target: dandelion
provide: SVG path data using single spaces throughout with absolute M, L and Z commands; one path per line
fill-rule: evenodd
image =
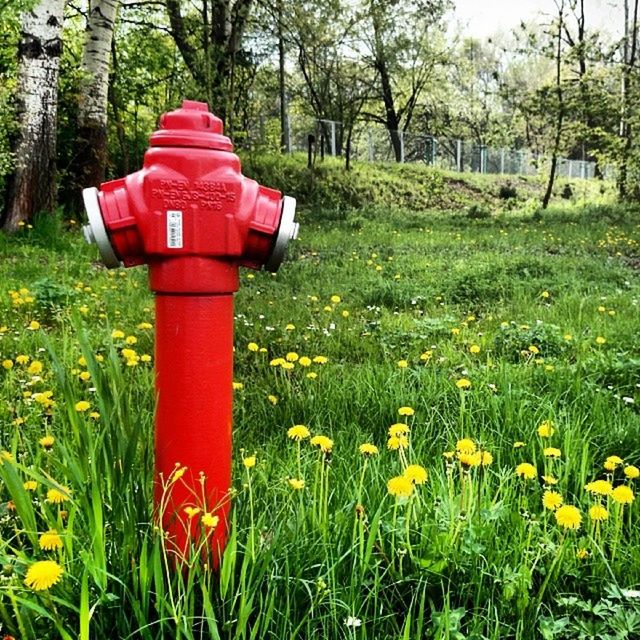
M 207 512 L 202 516 L 201 521 L 204 526 L 208 528 L 214 528 L 218 525 L 219 521 L 219 517 L 210 513 L 211 512 Z
M 379 452 L 378 448 L 374 445 L 370 443 L 364 443 L 359 446 L 359 451 L 362 455 L 369 456 L 377 455 Z
M 39 439 L 39 443 L 44 449 L 48 451 L 52 448 L 55 441 L 54 437 L 50 435 L 47 435 Z
M 401 361 L 400 359 L 397 363 L 398 368 L 404 369 L 408 367 L 408 361 L 403 359 Z
M 403 435 L 398 436 L 392 436 L 388 438 L 387 445 L 388 450 L 403 450 L 408 448 L 408 438 Z
M 493 462 L 493 456 L 490 452 L 486 451 L 482 451 L 480 457 L 480 462 L 481 466 L 490 466 Z
M 316 435 L 310 439 L 310 444 L 314 446 L 318 446 L 323 453 L 331 453 L 334 444 L 333 440 L 325 436 L 321 435 Z
M 456 451 L 460 454 L 474 454 L 477 448 L 475 443 L 471 439 L 467 438 L 462 439 L 457 441 L 456 446 Z
M 613 488 L 610 482 L 606 480 L 596 480 L 585 485 L 585 490 L 589 493 L 597 495 L 601 495 L 606 496 L 611 494 Z
M 526 443 L 522 441 L 516 441 L 515 443 L 514 441 L 513 447 L 514 449 L 521 448 L 527 445 L 526 444 Z
M 27 372 L 31 375 L 38 375 L 42 372 L 43 368 L 43 363 L 37 360 L 33 360 L 35 361 L 32 361 L 27 370 Z
M 620 485 L 613 489 L 610 495 L 613 500 L 618 503 L 623 505 L 626 504 L 630 504 L 634 501 L 635 497 L 633 492 L 631 488 L 625 485 Z
M 79 375 L 80 380 L 87 382 L 91 377 L 90 373 L 87 371 L 82 371 Z
M 559 482 L 558 481 L 555 477 L 548 475 L 543 475 L 542 477 L 544 484 L 551 486 L 555 485 Z
M 550 294 L 549 292 L 545 290 L 540 295 L 540 297 L 544 299 L 548 299 L 550 298 Z
M 270 366 L 276 367 L 281 366 L 287 362 L 282 358 L 281 357 L 273 359 L 269 362 Z
M 71 491 L 66 487 L 61 486 L 59 489 L 55 488 L 52 488 L 47 491 L 47 497 L 46 501 L 51 504 L 61 504 L 70 499 L 70 495 Z
M 317 364 L 323 365 L 327 363 L 328 362 L 328 358 L 326 356 L 318 355 L 313 358 L 313 362 Z
M 21 365 L 23 365 L 29 362 L 30 358 L 28 355 L 21 354 L 16 357 L 16 362 Z
M 603 521 L 607 519 L 609 514 L 606 508 L 599 504 L 597 504 L 590 507 L 589 512 L 589 516 L 592 521 L 598 522 Z
M 481 349 L 479 345 L 475 344 L 470 346 L 469 350 L 471 354 L 476 355 L 480 353 Z
M 554 510 L 562 506 L 563 502 L 563 498 L 561 494 L 555 491 L 549 490 L 544 492 L 542 500 L 544 508 L 550 510 Z
M 42 534 L 39 539 L 39 545 L 42 550 L 49 551 L 54 551 L 62 548 L 63 544 L 61 538 L 55 529 L 49 529 L 48 531 Z
M 64 571 L 63 568 L 54 561 L 38 561 L 31 565 L 28 570 L 24 582 L 26 585 L 36 591 L 46 590 L 59 582 Z
M 552 420 L 544 420 L 538 427 L 537 432 L 540 437 L 544 438 L 548 438 L 552 436 L 555 432 L 554 423 Z
M 627 478 L 631 479 L 635 479 L 639 477 L 640 475 L 640 469 L 637 467 L 633 465 L 629 465 L 624 468 L 624 473 Z
M 126 334 L 122 331 L 118 329 L 114 329 L 111 334 L 111 338 L 115 340 L 124 338 Z
M 572 529 L 576 530 L 579 529 L 582 521 L 582 517 L 579 510 L 575 506 L 569 505 L 565 505 L 558 508 L 555 513 L 555 517 L 558 524 L 565 529 Z
M 250 342 L 247 346 L 248 350 L 252 352 L 258 352 L 259 350 L 259 346 L 258 344 L 254 342 Z
M 576 558 L 580 560 L 584 560 L 589 557 L 590 553 L 587 548 L 581 548 L 577 550 L 576 554 Z
M 186 514 L 190 519 L 197 515 L 201 512 L 201 508 L 197 507 L 188 506 L 183 509 Z
M 295 368 L 295 364 L 292 362 L 286 361 L 281 364 L 281 368 L 285 370 L 291 370 Z
M 410 430 L 408 426 L 403 423 L 395 423 L 389 427 L 388 431 L 389 437 L 399 437 L 408 434 Z
M 545 457 L 554 458 L 560 458 L 561 456 L 561 451 L 559 448 L 551 447 L 548 447 L 544 448 L 543 453 Z
M 415 414 L 415 410 L 412 408 L 407 406 L 403 406 L 398 409 L 398 414 L 401 416 L 412 416 Z
M 472 453 L 458 453 L 458 459 L 463 466 L 468 469 L 481 465 L 482 461 L 482 452 L 478 451 Z
M 417 485 L 421 485 L 427 482 L 428 477 L 428 473 L 426 469 L 420 465 L 414 464 L 407 467 L 404 472 L 404 477 L 408 479 L 412 482 Z
M 456 327 L 455 327 L 451 329 L 451 331 L 452 335 L 456 336 L 460 334 L 460 328 Z
M 458 389 L 465 390 L 470 388 L 471 386 L 471 381 L 466 378 L 461 378 L 456 381 L 456 385 Z
M 303 356 L 299 358 L 298 363 L 300 366 L 305 367 L 309 367 L 312 363 L 311 359 L 307 356 Z
M 125 343 L 128 345 L 133 345 L 137 343 L 138 341 L 136 337 L 131 335 L 130 335 L 125 338 Z
M 28 330 L 35 331 L 41 328 L 39 327 L 41 326 L 39 322 L 35 320 L 32 320 L 27 327 Z
M 607 457 L 604 464 L 604 468 L 609 471 L 613 471 L 620 465 L 624 464 L 624 461 L 619 456 L 614 455 Z
M 285 357 L 286 361 L 290 362 L 294 362 L 298 361 L 299 357 L 299 355 L 295 352 L 288 352 Z
M 38 485 L 36 481 L 32 480 L 28 480 L 23 483 L 24 490 L 29 491 L 34 491 L 36 490 Z
M 330 299 L 330 300 L 333 304 L 337 304 L 341 302 L 341 297 L 337 295 L 332 295 Z
M 285 328 L 286 331 L 292 331 L 296 328 L 294 324 L 290 323 L 286 325 Z
M 604 345 L 606 342 L 606 338 L 605 338 L 601 336 L 597 336 L 595 340 L 596 344 L 600 345 Z
M 388 493 L 397 498 L 401 498 L 408 497 L 412 494 L 414 485 L 410 478 L 403 476 L 397 476 L 390 479 L 387 483 L 387 487 Z
M 233 391 L 234 390 L 243 390 L 244 388 L 244 384 L 240 382 L 234 381 L 232 384 Z
M 304 479 L 289 478 L 288 482 L 291 488 L 297 491 L 303 489 L 305 485 L 305 483 Z
M 539 348 L 535 345 L 530 345 L 528 348 L 529 353 L 533 354 L 534 355 L 538 355 L 540 352 Z
M 151 323 L 143 321 L 137 325 L 137 328 L 140 330 L 147 330 L 152 328 L 153 326 Z
M 256 455 L 250 456 L 243 458 L 243 464 L 246 469 L 250 469 L 256 466 Z
M 287 436 L 294 441 L 299 442 L 309 437 L 310 433 L 308 429 L 305 425 L 294 425 L 293 427 L 289 428 L 287 432 Z
M 81 400 L 75 404 L 75 410 L 80 413 L 86 412 L 91 406 L 89 402 L 85 400 Z
M 9 370 L 13 368 L 14 364 L 12 360 L 8 359 L 4 359 L 2 362 L 2 366 L 5 370 Z
M 314 372 L 310 372 L 306 374 L 306 378 L 313 380 L 314 380 L 317 378 L 318 374 Z
M 275 406 L 278 402 L 278 400 L 277 396 L 273 395 L 269 395 L 268 394 L 267 399 L 271 404 Z
M 525 479 L 530 480 L 537 478 L 537 471 L 535 466 L 529 463 L 524 462 L 517 465 L 515 472 L 519 476 Z

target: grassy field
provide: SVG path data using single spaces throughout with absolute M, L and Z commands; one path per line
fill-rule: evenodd
M 548 639 L 640 637 L 640 541 L 636 490 L 639 461 L 640 345 L 638 338 L 640 231 L 638 212 L 614 207 L 562 208 L 537 217 L 518 209 L 484 218 L 372 208 L 335 215 L 316 211 L 304 216 L 301 234 L 279 274 L 243 272 L 236 306 L 234 528 L 218 575 L 198 561 L 184 574 L 173 571 L 164 551 L 167 544 L 152 517 L 153 305 L 142 268 L 106 272 L 73 226 L 59 231 L 51 220 L 0 242 L 0 433 L 3 452 L 0 470 L 0 635 L 26 638 L 323 638 Z M 39 561 L 49 561 L 39 585 L 28 572 Z

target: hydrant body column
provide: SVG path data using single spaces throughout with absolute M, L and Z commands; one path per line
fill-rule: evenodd
M 155 440 L 156 468 L 155 503 L 163 524 L 179 557 L 206 543 L 212 551 L 214 564 L 218 564 L 226 538 L 229 504 L 231 457 L 233 324 L 233 295 L 239 285 L 238 266 L 277 271 L 289 240 L 297 237 L 294 200 L 243 176 L 230 140 L 222 134 L 222 123 L 201 103 L 185 101 L 181 109 L 162 115 L 159 130 L 152 134 L 141 171 L 83 192 L 89 223 L 84 229 L 87 240 L 96 242 L 106 266 L 149 264 L 150 289 L 156 294 L 156 381 L 157 403 Z
M 161 510 L 165 529 L 171 533 L 180 554 L 186 554 L 190 540 L 198 540 L 201 527 L 210 537 L 211 547 L 216 557 L 223 551 L 227 529 L 227 516 L 230 505 L 228 493 L 231 479 L 232 409 L 233 295 L 201 295 L 193 296 L 158 294 L 156 298 L 156 374 L 157 408 L 155 440 L 156 470 L 155 501 Z M 204 524 L 201 517 L 208 513 L 219 522 L 213 526 Z M 186 509 L 202 510 L 192 516 Z M 173 482 L 176 473 L 182 477 Z M 184 476 L 179 470 L 185 466 Z

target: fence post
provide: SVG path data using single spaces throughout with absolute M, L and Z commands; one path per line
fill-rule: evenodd
M 400 149 L 400 162 L 403 163 L 405 162 L 405 158 L 404 139 L 404 132 L 399 130 L 398 135 L 399 133 Z
M 336 155 L 336 126 L 335 128 L 336 122 L 334 121 L 330 121 L 331 123 L 331 154 L 334 158 Z
M 501 147 L 500 164 L 500 174 L 504 174 L 505 154 L 505 149 Z
M 373 135 L 370 127 L 367 129 L 368 137 L 368 157 L 370 162 L 374 161 L 375 154 L 374 147 Z
M 585 161 L 581 161 L 581 178 L 584 179 L 585 179 L 586 162 Z
M 456 140 L 456 167 L 458 172 L 462 172 L 462 143 L 460 139 Z

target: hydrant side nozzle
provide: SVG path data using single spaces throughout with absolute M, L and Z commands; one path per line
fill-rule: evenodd
M 83 189 L 83 200 L 88 219 L 88 224 L 83 227 L 84 237 L 89 244 L 96 243 L 101 257 L 106 267 L 111 268 L 119 267 L 121 264 L 113 249 L 105 226 L 98 199 L 99 190 L 94 187 Z
M 280 223 L 274 243 L 270 255 L 265 264 L 265 270 L 275 273 L 279 268 L 283 260 L 287 246 L 290 240 L 296 239 L 298 235 L 299 225 L 295 220 L 296 201 L 294 197 L 284 196 L 282 200 L 282 213 Z

